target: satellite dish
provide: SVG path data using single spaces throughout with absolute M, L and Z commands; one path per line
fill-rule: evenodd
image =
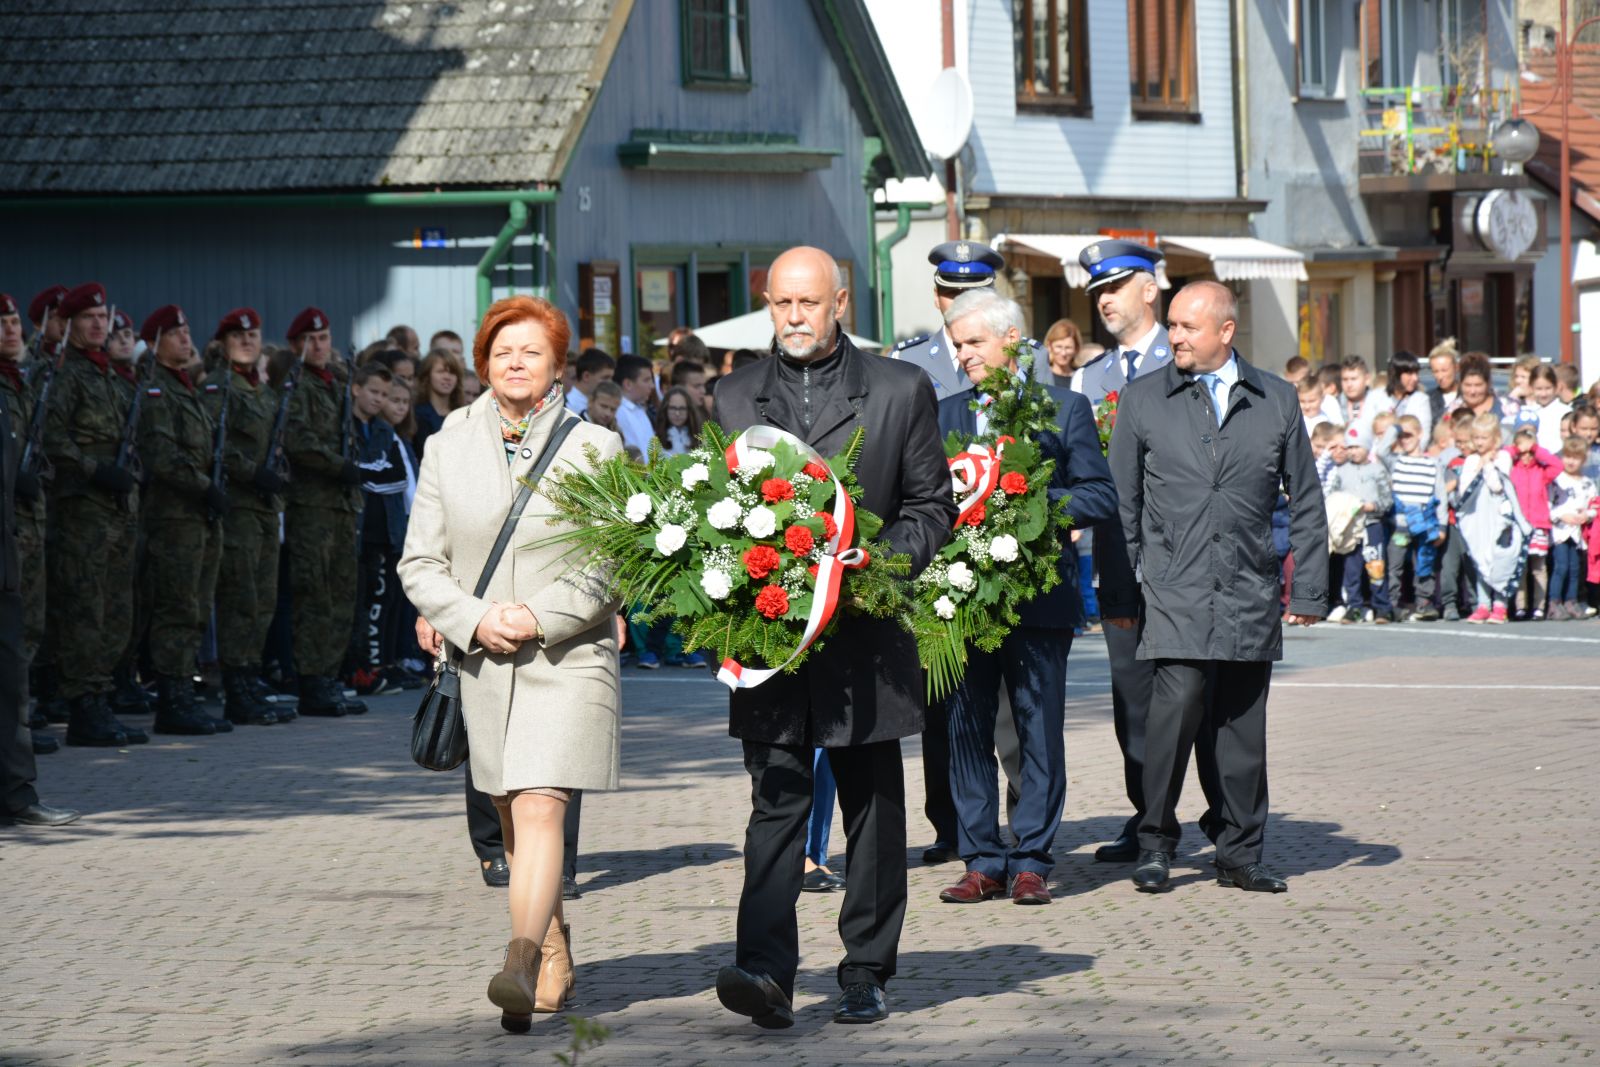
M 958 156 L 970 137 L 974 115 L 973 95 L 967 78 L 957 68 L 945 68 L 934 81 L 922 105 L 923 120 L 920 126 L 923 140 L 929 152 L 947 161 Z

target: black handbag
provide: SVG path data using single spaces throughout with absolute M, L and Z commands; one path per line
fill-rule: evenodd
M 413 760 L 422 768 L 435 771 L 449 771 L 458 768 L 468 757 L 468 741 L 460 698 L 460 668 L 464 653 L 455 648 L 447 659 L 442 650 L 435 664 L 433 680 L 413 718 L 411 752 Z M 537 482 L 553 460 L 561 444 L 580 420 L 569 417 L 560 424 L 546 443 L 539 458 L 522 483 L 476 585 L 474 597 L 482 599 Z

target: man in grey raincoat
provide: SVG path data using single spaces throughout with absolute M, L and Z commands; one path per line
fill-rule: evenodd
M 1146 807 L 1138 832 L 1140 854 L 1132 879 L 1141 891 L 1165 890 L 1179 832 L 1176 807 L 1191 750 L 1201 730 L 1209 737 L 1222 797 L 1216 840 L 1219 883 L 1253 891 L 1282 892 L 1287 885 L 1261 862 L 1267 803 L 1265 711 L 1272 663 L 1282 657 L 1282 622 L 1310 625 L 1327 612 L 1327 529 L 1322 495 L 1293 386 L 1246 363 L 1231 346 L 1239 313 L 1235 296 L 1219 282 L 1198 282 L 1185 287 L 1171 303 L 1168 326 L 1175 357 L 1169 365 L 1126 386 L 1109 452 L 1130 559 L 1138 562 L 1145 607 L 1137 656 L 1156 663 L 1143 769 Z M 1290 540 L 1296 561 L 1289 615 L 1279 618 L 1279 561 L 1272 542 L 1271 516 L 1281 487 L 1291 502 Z M 1111 625 L 1132 626 L 1134 619 L 1106 619 Z

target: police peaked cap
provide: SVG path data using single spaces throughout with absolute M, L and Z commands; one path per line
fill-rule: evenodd
M 187 325 L 187 319 L 181 307 L 174 304 L 167 304 L 153 311 L 146 319 L 140 331 L 140 337 L 148 344 L 155 344 L 159 333 Z
M 260 329 L 262 325 L 261 316 L 251 307 L 241 307 L 229 311 L 220 321 L 215 331 L 214 338 L 220 338 L 226 333 L 232 331 L 246 331 L 252 329 Z
M 30 321 L 37 325 L 42 325 L 46 315 L 53 308 L 57 307 L 68 291 L 64 285 L 52 285 L 34 296 L 29 305 L 28 312 Z
M 287 338 L 291 340 L 307 332 L 330 329 L 329 317 L 317 307 L 307 307 L 294 318 L 287 332 Z
M 95 308 L 102 308 L 106 306 L 106 293 L 103 285 L 97 282 L 90 282 L 81 285 L 67 292 L 60 300 L 57 311 L 63 318 L 70 318 L 81 312 Z
M 987 245 L 978 242 L 961 240 L 947 242 L 935 247 L 929 254 L 929 260 L 935 267 L 935 280 L 938 285 L 949 288 L 976 288 L 994 284 L 996 273 L 1005 266 L 1004 258 Z
M 1092 291 L 1098 287 L 1118 281 L 1137 272 L 1155 273 L 1156 266 L 1165 258 L 1160 252 L 1134 242 L 1116 239 L 1105 239 L 1089 245 L 1079 254 L 1079 265 L 1091 276 L 1085 291 Z

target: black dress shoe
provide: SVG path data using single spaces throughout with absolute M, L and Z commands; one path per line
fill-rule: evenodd
M 716 984 L 718 999 L 723 1006 L 734 1013 L 750 1017 L 756 1025 L 766 1029 L 783 1029 L 793 1026 L 792 1002 L 772 978 L 764 974 L 751 972 L 729 964 L 719 970 Z
M 1096 849 L 1094 855 L 1095 862 L 1108 863 L 1128 863 L 1137 860 L 1140 852 L 1136 836 L 1124 832 L 1113 841 Z
M 575 878 L 563 875 L 562 882 L 562 900 L 572 900 L 579 899 L 582 895 Z
M 1164 851 L 1140 849 L 1137 865 L 1132 873 L 1132 881 L 1138 890 L 1144 892 L 1160 892 L 1169 888 L 1172 855 Z
M 52 735 L 34 731 L 31 735 L 32 745 L 32 750 L 35 755 L 43 755 L 55 753 L 60 747 L 57 739 Z
M 1225 868 L 1218 866 L 1218 884 L 1227 887 L 1235 887 L 1246 891 L 1278 893 L 1287 891 L 1287 883 L 1259 861 L 1233 868 Z
M 73 810 L 56 808 L 40 803 L 35 803 L 15 812 L 10 813 L 5 817 L 7 821 L 19 825 L 46 827 L 62 826 L 74 822 L 80 817 L 80 813 Z
M 881 987 L 865 982 L 847 984 L 836 1004 L 832 1018 L 835 1023 L 858 1024 L 879 1022 L 887 1018 L 889 1014 L 884 993 Z
M 924 864 L 934 865 L 958 861 L 961 857 L 956 846 L 945 841 L 937 841 L 922 852 L 922 860 Z
M 804 874 L 801 887 L 802 892 L 818 893 L 831 892 L 844 887 L 845 883 L 844 879 L 830 871 L 818 867 Z
M 487 886 L 498 888 L 508 887 L 510 880 L 510 870 L 504 855 L 495 858 L 482 868 L 482 877 Z

